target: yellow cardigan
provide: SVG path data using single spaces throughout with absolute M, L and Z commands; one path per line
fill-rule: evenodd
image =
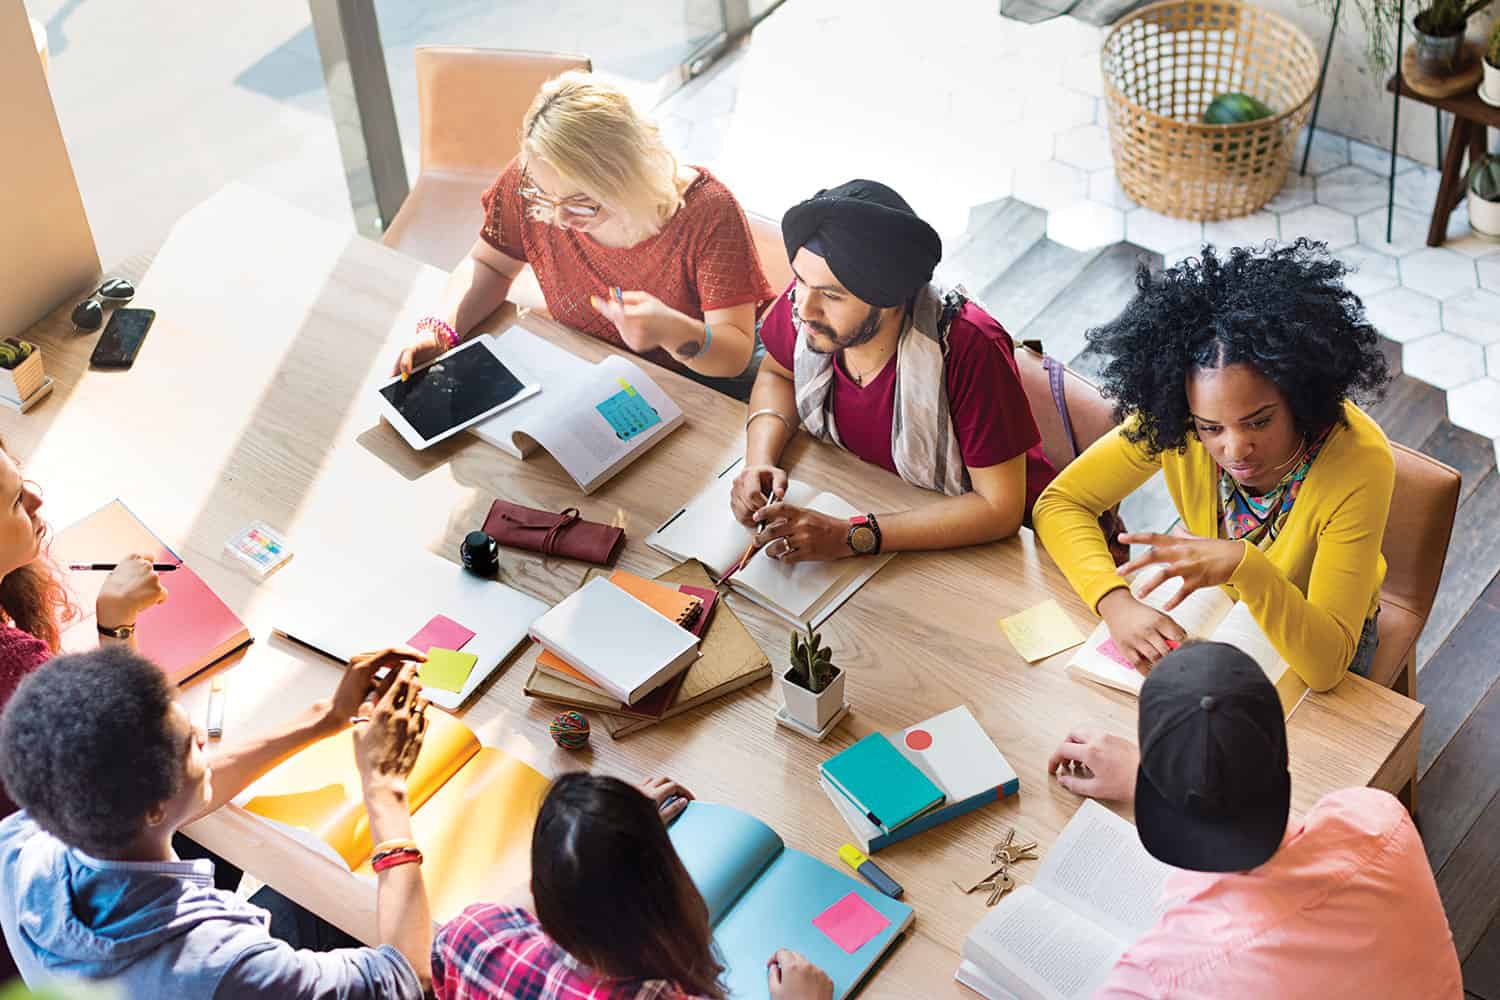
M 1356 405 L 1344 403 L 1347 426 L 1334 427 L 1308 473 L 1285 525 L 1264 551 L 1249 543 L 1226 588 L 1246 604 L 1281 656 L 1313 690 L 1327 690 L 1339 683 L 1353 656 L 1364 623 L 1376 609 L 1386 566 L 1380 551 L 1394 484 L 1394 461 L 1387 438 L 1379 426 Z M 1094 443 L 1055 478 L 1035 503 L 1033 522 L 1040 539 L 1080 596 L 1095 610 L 1104 594 L 1128 584 L 1117 573 L 1097 521 L 1098 515 L 1144 484 L 1160 468 L 1184 525 L 1196 536 L 1221 538 L 1217 466 L 1196 436 L 1190 433 L 1182 452 L 1166 452 L 1152 459 L 1117 428 Z

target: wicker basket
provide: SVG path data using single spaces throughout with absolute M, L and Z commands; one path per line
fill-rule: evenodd
M 1136 201 L 1165 215 L 1198 220 L 1216 220 L 1251 214 L 1275 196 L 1285 181 L 1295 140 L 1309 112 L 1319 71 L 1319 58 L 1310 40 L 1286 19 L 1250 4 L 1215 0 L 1162 0 L 1121 19 L 1103 43 L 1102 66 L 1112 152 L 1119 184 Z M 1252 95 L 1278 113 L 1251 123 L 1204 125 L 1200 117 L 1213 98 L 1228 91 Z

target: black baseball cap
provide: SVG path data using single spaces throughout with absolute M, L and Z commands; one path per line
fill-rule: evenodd
M 1252 658 L 1231 644 L 1199 641 L 1182 646 L 1159 661 L 1142 686 L 1139 699 L 1139 741 L 1141 759 L 1136 781 L 1135 816 L 1141 842 L 1152 856 L 1173 867 L 1206 872 L 1246 871 L 1264 863 L 1276 853 L 1285 835 L 1291 802 L 1285 722 L 1276 689 Z

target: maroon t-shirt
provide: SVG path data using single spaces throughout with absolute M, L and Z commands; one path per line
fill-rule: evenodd
M 1034 502 L 1056 473 L 1043 454 L 1040 434 L 1021 385 L 1010 337 L 997 321 L 976 304 L 969 301 L 950 324 L 945 372 L 949 411 L 965 465 L 970 469 L 996 466 L 1024 453 L 1026 457 L 1026 512 L 1029 517 Z M 892 448 L 896 364 L 889 364 L 869 383 L 860 387 L 839 364 L 835 364 L 830 406 L 840 437 L 847 449 L 868 462 L 896 472 Z M 789 297 L 784 293 L 767 315 L 759 331 L 768 354 L 789 371 L 794 370 L 795 331 Z

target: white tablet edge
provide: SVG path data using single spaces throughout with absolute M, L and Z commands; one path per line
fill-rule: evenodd
M 381 414 L 414 450 L 423 450 L 539 393 L 542 389 L 524 373 L 500 357 L 493 338 L 485 336 L 468 341 L 446 352 L 419 368 L 424 368 L 465 350 L 472 349 L 487 350 L 514 375 L 524 383 L 522 389 L 509 399 L 465 421 L 459 423 L 430 439 L 424 439 L 383 394 L 381 390 L 399 382 L 399 376 L 393 377 L 377 385 L 374 392 Z

